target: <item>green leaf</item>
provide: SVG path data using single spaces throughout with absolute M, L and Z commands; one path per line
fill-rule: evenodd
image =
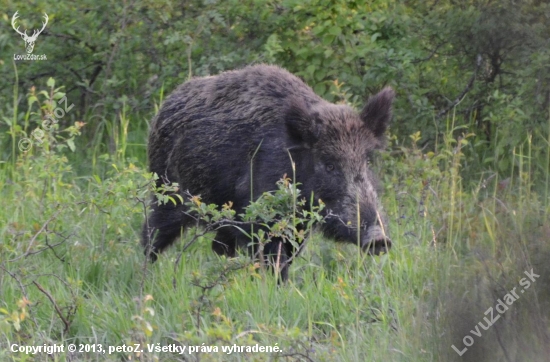
M 74 139 L 72 138 L 71 138 L 66 141 L 69 148 L 72 152 L 74 152 L 76 148 L 74 143 Z
M 338 36 L 342 34 L 342 32 L 341 28 L 337 26 L 334 26 L 329 29 L 329 34 L 331 34 L 335 36 Z
M 314 88 L 315 93 L 316 93 L 320 95 L 324 95 L 326 91 L 326 85 L 323 83 L 319 83 L 315 85 Z
M 47 86 L 53 88 L 55 86 L 55 82 L 54 78 L 50 77 L 47 81 Z
M 327 35 L 322 38 L 322 44 L 326 46 L 332 44 L 335 39 L 335 36 L 331 35 Z
M 326 29 L 323 25 L 318 25 L 320 26 L 315 26 L 312 30 L 313 34 L 317 36 L 319 36 L 323 33 L 324 33 Z
M 37 102 L 38 100 L 36 96 L 32 95 L 28 97 L 28 106 L 31 107 L 33 103 Z
M 306 72 L 309 77 L 313 78 L 313 75 L 316 69 L 316 66 L 312 64 L 311 64 L 306 68 Z
M 53 96 L 53 99 L 57 100 L 62 98 L 67 94 L 64 92 L 55 92 Z

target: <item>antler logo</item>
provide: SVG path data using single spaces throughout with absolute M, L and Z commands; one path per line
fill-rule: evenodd
M 16 29 L 16 21 L 18 17 L 18 11 L 12 16 L 12 26 L 15 31 L 22 37 L 25 42 L 26 46 L 26 50 L 28 54 L 32 54 L 36 40 L 38 36 L 45 28 L 48 22 L 48 17 L 46 13 L 44 13 L 45 22 L 43 22 L 43 26 L 40 31 L 34 30 L 32 36 L 29 36 L 26 34 L 27 30 L 23 32 L 19 31 L 19 25 Z

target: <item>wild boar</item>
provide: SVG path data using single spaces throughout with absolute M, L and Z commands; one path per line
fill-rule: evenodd
M 377 179 L 371 169 L 369 160 L 374 152 L 385 147 L 385 133 L 390 119 L 394 92 L 389 86 L 370 98 L 359 113 L 347 105 L 331 103 L 321 98 L 299 78 L 276 66 L 256 65 L 237 70 L 225 72 L 219 75 L 192 79 L 179 86 L 166 100 L 151 125 L 148 143 L 149 170 L 160 175 L 159 182 L 178 182 L 181 190 L 187 190 L 193 195 L 200 195 L 204 202 L 220 205 L 232 201 L 235 210 L 241 211 L 250 202 L 252 182 L 255 199 L 264 192 L 276 189 L 276 183 L 284 174 L 293 175 L 289 151 L 296 166 L 294 181 L 301 183 L 302 194 L 323 200 L 327 217 L 321 227 L 325 235 L 338 241 L 360 244 L 363 251 L 376 255 L 388 251 L 392 244 L 385 231 L 377 189 Z M 143 228 L 142 242 L 146 252 L 154 262 L 158 253 L 175 241 L 185 227 L 195 224 L 193 218 L 186 214 L 184 205 L 168 203 L 164 205 L 153 204 L 151 214 Z M 224 227 L 218 230 L 211 248 L 217 253 L 233 256 L 238 248 L 246 247 L 251 240 L 236 228 Z M 288 276 L 288 263 L 294 250 L 287 244 L 275 240 L 265 245 L 264 254 L 276 254 L 281 250 L 279 257 L 283 266 L 281 273 L 283 280 Z M 253 174 L 249 171 L 253 161 Z

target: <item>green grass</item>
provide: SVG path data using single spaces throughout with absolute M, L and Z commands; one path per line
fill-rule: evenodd
M 450 130 L 436 152 L 424 152 L 415 147 L 392 147 L 399 155 L 384 154 L 378 165 L 385 188 L 383 202 L 394 247 L 389 254 L 374 258 L 360 254 L 355 246 L 334 243 L 315 233 L 303 255 L 292 264 L 289 283 L 279 286 L 272 274 L 257 267 L 245 256 L 230 260 L 212 254 L 208 237 L 202 238 L 182 255 L 181 263 L 175 263 L 184 242 L 166 251 L 155 265 L 146 263 L 138 240 L 147 192 L 144 164 L 126 162 L 129 116 L 121 111 L 120 124 L 110 129 L 117 151 L 113 157 L 95 157 L 96 170 L 109 170 L 102 174 L 76 172 L 72 163 L 87 163 L 88 159 L 70 161 L 51 145 L 49 153 L 36 146 L 28 154 L 19 154 L 14 165 L 6 162 L 0 172 L 0 329 L 0 361 L 94 361 L 103 360 L 180 361 L 457 361 L 545 361 L 549 338 L 548 313 L 550 270 L 546 262 L 550 249 L 550 203 L 548 199 L 548 152 L 536 152 L 530 137 L 523 148 L 514 151 L 515 173 L 502 178 L 490 173 L 474 177 L 461 168 L 466 142 L 454 139 Z M 14 342 L 20 345 L 67 344 L 100 344 L 105 348 L 132 343 L 187 346 L 217 346 L 220 352 L 191 354 L 118 352 L 111 354 L 82 353 L 28 356 L 8 350 Z M 451 345 L 462 346 L 462 338 L 484 318 L 484 312 L 513 288 L 531 267 L 540 277 L 509 309 L 461 358 L 452 350 Z M 278 346 L 282 353 L 222 353 L 221 346 L 255 345 Z

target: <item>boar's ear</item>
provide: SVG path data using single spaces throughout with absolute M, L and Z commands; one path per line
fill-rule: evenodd
M 285 115 L 285 120 L 288 133 L 292 141 L 303 147 L 309 148 L 317 141 L 318 137 L 316 130 L 316 126 L 314 118 L 308 110 L 306 105 L 302 102 L 296 101 L 292 101 L 286 110 Z
M 387 87 L 377 94 L 371 97 L 367 102 L 360 115 L 367 128 L 372 132 L 376 138 L 381 138 L 387 129 L 391 116 L 391 110 L 392 104 L 395 94 L 394 89 Z

